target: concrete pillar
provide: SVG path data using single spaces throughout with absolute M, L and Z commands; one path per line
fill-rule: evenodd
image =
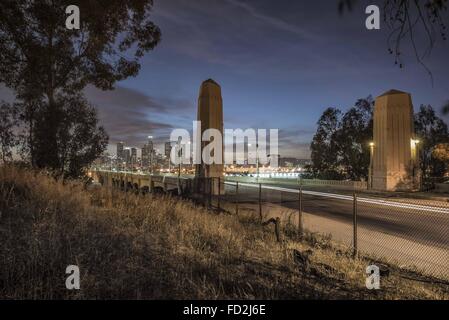
M 208 165 L 203 163 L 203 159 L 201 157 L 201 164 L 196 165 L 196 172 L 195 176 L 201 181 L 208 180 L 203 178 L 223 178 L 223 165 L 224 157 L 223 150 L 224 152 L 223 143 L 223 105 L 221 93 L 221 88 L 213 79 L 208 79 L 202 83 L 199 94 L 198 103 L 198 111 L 197 120 L 201 122 L 201 136 L 208 129 L 216 129 L 221 132 L 222 142 L 222 158 L 219 164 L 214 164 Z M 217 183 L 213 187 L 213 194 L 219 194 L 218 186 L 218 179 L 214 179 Z M 210 142 L 201 142 L 201 154 L 202 154 L 204 147 Z M 223 189 L 221 193 L 225 192 Z
M 418 162 L 415 150 L 416 146 L 416 141 L 414 133 L 413 108 L 410 94 L 396 90 L 391 90 L 376 98 L 375 102 L 373 132 L 373 189 L 388 191 L 409 191 L 417 188 L 415 178 L 418 172 L 416 169 Z

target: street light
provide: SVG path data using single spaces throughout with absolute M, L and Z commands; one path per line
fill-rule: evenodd
M 153 145 L 152 140 L 151 143 L 151 149 L 149 148 L 147 150 L 148 153 L 149 151 L 149 155 L 146 156 L 150 158 L 148 159 L 150 163 L 150 171 L 151 175 L 155 172 L 152 171 L 154 170 L 153 167 L 154 158 L 153 155 Z M 151 140 L 154 138 L 152 137 L 154 136 L 150 135 L 148 136 L 148 140 Z M 148 148 L 150 145 L 148 143 Z
M 418 139 L 411 139 L 411 148 L 413 165 L 412 166 L 412 173 L 414 181 L 416 182 L 417 170 L 418 168 L 419 170 L 419 156 L 418 147 L 420 143 L 420 140 Z M 417 183 L 421 184 L 421 180 Z
M 247 144 L 248 148 L 248 162 L 247 160 L 248 165 L 250 164 L 249 161 L 249 157 L 250 159 L 249 154 L 249 148 L 252 147 L 252 144 L 249 143 Z M 248 167 L 252 168 L 252 166 L 250 166 Z
M 418 146 L 420 142 L 420 140 L 416 139 L 411 139 L 411 148 L 413 160 L 416 161 L 417 159 L 417 152 Z
M 178 179 L 180 179 L 181 173 L 181 167 L 183 152 L 181 142 L 181 138 L 178 138 L 177 145 L 178 161 L 179 161 L 178 172 Z
M 370 142 L 369 144 L 370 148 L 370 156 L 369 173 L 369 182 L 368 180 L 369 189 L 372 189 L 373 185 L 373 160 L 374 148 L 375 144 L 374 142 Z
M 259 165 L 258 150 L 258 144 L 256 144 L 256 171 L 257 183 L 259 180 Z
M 256 178 L 258 183 L 259 177 L 259 167 L 258 150 L 258 145 L 256 142 Z M 248 147 L 251 147 L 252 145 L 253 144 L 248 144 Z
M 189 155 L 190 169 L 191 170 L 193 170 L 193 153 L 191 149 L 191 141 L 188 141 L 187 144 L 189 146 L 185 147 L 189 149 L 185 150 L 187 151 Z

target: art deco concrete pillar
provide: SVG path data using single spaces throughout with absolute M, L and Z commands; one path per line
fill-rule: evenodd
M 199 94 L 198 103 L 198 111 L 197 120 L 201 122 L 201 137 L 206 129 L 216 129 L 221 132 L 222 145 L 223 147 L 223 105 L 220 86 L 213 79 L 208 79 L 202 83 Z M 212 191 L 213 194 L 218 194 L 219 191 L 218 186 L 218 177 L 223 183 L 223 162 L 224 158 L 222 146 L 222 158 L 220 163 L 210 164 L 205 164 L 203 159 L 201 156 L 201 164 L 196 165 L 196 177 L 205 181 L 205 178 L 213 178 Z M 201 142 L 201 155 L 203 152 L 203 148 L 210 142 Z M 221 188 L 221 193 L 223 193 L 223 185 Z
M 418 181 L 419 163 L 418 155 L 416 151 L 417 143 L 414 133 L 413 108 L 410 94 L 395 90 L 390 90 L 377 98 L 375 102 L 373 130 L 374 137 L 373 142 L 373 189 L 388 191 L 409 191 L 417 189 L 419 185 Z

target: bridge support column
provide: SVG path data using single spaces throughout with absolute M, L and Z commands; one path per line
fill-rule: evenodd
M 211 129 L 217 130 L 223 135 L 223 105 L 220 85 L 212 79 L 208 79 L 201 84 L 198 101 L 198 108 L 197 119 L 202 124 L 197 133 L 201 138 L 206 130 Z M 196 164 L 195 176 L 201 182 L 207 181 L 203 178 L 219 178 L 223 179 L 223 154 L 224 156 L 223 140 L 221 136 L 221 141 L 218 142 L 221 149 L 221 158 L 218 163 L 206 164 L 213 161 L 205 161 L 210 159 L 201 159 L 201 163 Z M 219 190 L 221 184 L 213 183 L 211 192 L 215 195 L 224 194 L 225 189 Z M 202 155 L 205 144 L 199 143 L 194 151 L 198 155 Z M 206 157 L 210 157 L 209 153 Z

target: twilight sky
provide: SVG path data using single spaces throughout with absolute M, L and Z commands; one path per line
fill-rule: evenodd
M 416 109 L 422 104 L 432 104 L 438 111 L 449 96 L 449 64 L 447 60 L 449 41 L 439 42 L 426 63 L 433 73 L 435 82 L 433 86 L 425 70 L 415 61 L 413 52 L 405 46 L 405 69 L 395 67 L 393 56 L 388 54 L 386 40 L 389 28 L 381 24 L 381 31 L 368 31 L 365 27 L 365 6 L 382 1 L 360 2 L 353 12 L 339 15 L 336 0 L 295 1 L 285 0 L 155 0 L 153 19 L 162 31 L 162 41 L 156 49 L 143 58 L 141 71 L 137 77 L 120 82 L 114 92 L 103 92 L 91 87 L 86 89 L 87 98 L 98 107 L 101 121 L 109 134 L 112 145 L 121 140 L 128 146 L 142 146 L 147 135 L 153 135 L 159 143 L 168 140 L 172 128 L 191 128 L 196 115 L 196 106 L 199 87 L 202 81 L 212 77 L 221 85 L 224 104 L 225 128 L 280 128 L 280 156 L 309 157 L 308 147 L 316 127 L 316 123 L 323 110 L 328 107 L 337 107 L 344 110 L 352 106 L 357 99 L 370 95 L 377 96 L 392 88 L 410 92 Z M 4 88 L 0 88 L 0 99 L 8 94 Z

